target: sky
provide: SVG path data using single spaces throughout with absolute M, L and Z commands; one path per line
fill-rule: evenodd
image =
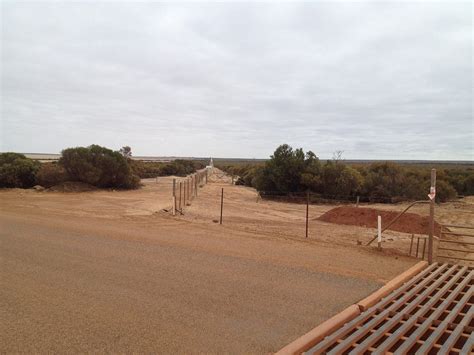
M 182 2 L 21 2 L 4 0 L 1 4 L 1 60 L 0 151 L 59 153 L 63 148 L 96 144 L 116 149 L 129 144 L 134 155 L 167 156 L 266 158 L 282 143 L 314 151 L 320 158 L 330 158 L 334 151 L 342 151 L 345 159 L 474 160 L 473 77 L 473 8 L 471 2 L 266 2 L 262 3 Z

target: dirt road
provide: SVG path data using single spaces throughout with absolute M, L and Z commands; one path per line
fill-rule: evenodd
M 352 303 L 366 296 L 386 281 L 415 263 L 414 259 L 379 254 L 360 248 L 280 237 L 271 238 L 268 234 L 218 225 L 208 219 L 204 222 L 198 218 L 197 206 L 208 206 L 211 215 L 218 184 L 205 186 L 184 217 L 174 218 L 158 209 L 170 204 L 166 197 L 170 189 L 148 182 L 144 189 L 132 192 L 44 193 L 17 190 L 1 191 L 0 236 L 1 263 L 0 276 L 0 352 L 157 352 L 268 353 L 276 350 Z M 269 212 L 269 224 L 281 217 L 281 212 Z

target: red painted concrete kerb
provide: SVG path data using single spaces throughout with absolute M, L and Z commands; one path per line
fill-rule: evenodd
M 276 353 L 278 355 L 300 354 L 315 345 L 327 336 L 346 323 L 350 321 L 375 304 L 387 295 L 427 267 L 428 263 L 425 261 L 421 261 L 393 279 L 388 282 L 378 290 L 357 303 L 348 307 L 336 315 L 316 327 L 304 335 L 287 345 Z

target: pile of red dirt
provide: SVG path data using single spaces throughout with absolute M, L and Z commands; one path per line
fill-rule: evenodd
M 317 219 L 321 221 L 339 224 L 362 226 L 372 228 L 377 228 L 377 216 L 382 216 L 382 228 L 393 220 L 400 212 L 373 209 L 374 208 L 361 208 L 346 206 L 340 206 L 342 207 L 337 207 L 325 213 Z M 406 213 L 391 226 L 388 230 L 392 230 L 406 233 L 421 234 L 429 234 L 429 216 L 423 216 L 413 213 Z M 435 235 L 439 236 L 440 232 L 440 225 L 435 221 Z

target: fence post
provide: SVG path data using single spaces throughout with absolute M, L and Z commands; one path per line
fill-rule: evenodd
M 198 194 L 198 174 L 195 175 L 195 181 L 194 179 L 195 185 L 195 195 L 197 198 Z
M 308 189 L 307 193 L 306 206 L 306 224 L 305 237 L 308 238 L 308 229 L 309 211 L 309 206 L 310 194 Z
M 421 238 L 417 237 L 416 252 L 416 258 L 418 258 L 419 243 L 419 239 Z
M 223 200 L 224 192 L 224 188 L 222 188 L 221 193 L 221 201 L 220 216 L 220 224 L 222 225 L 223 209 Z
M 359 207 L 359 204 L 360 196 L 357 196 L 356 205 L 356 207 Z
M 433 246 L 434 224 L 434 210 L 435 206 L 436 184 L 436 169 L 432 169 L 431 172 L 431 183 L 430 192 L 429 196 L 431 200 L 430 203 L 430 220 L 429 229 L 428 250 L 428 263 L 432 265 L 433 259 Z
M 208 171 L 206 168 L 205 175 L 205 184 L 209 183 L 208 182 Z
M 381 224 L 382 226 L 381 216 L 379 215 L 377 219 L 378 229 L 378 248 L 381 249 L 382 235 L 381 230 L 382 228 Z
M 183 206 L 186 206 L 186 192 L 187 188 L 186 184 L 186 180 L 184 180 L 183 185 Z
M 179 185 L 179 209 L 182 214 L 182 205 L 181 201 L 182 191 L 182 183 L 180 180 Z
M 414 234 L 411 235 L 411 240 L 410 247 L 409 256 L 411 256 L 412 252 L 413 242 L 414 238 Z
M 190 190 L 190 181 L 188 177 L 186 180 L 187 187 L 187 191 L 188 201 L 192 200 L 191 199 Z
M 426 236 L 423 241 L 423 245 L 422 256 L 422 260 L 426 259 L 425 258 L 426 241 Z
M 172 196 L 173 202 L 172 211 L 172 215 L 175 216 L 176 214 L 176 179 L 173 179 L 173 185 Z
M 193 192 L 194 186 L 193 175 L 191 175 L 190 180 L 190 199 L 192 200 L 194 197 L 194 190 Z

